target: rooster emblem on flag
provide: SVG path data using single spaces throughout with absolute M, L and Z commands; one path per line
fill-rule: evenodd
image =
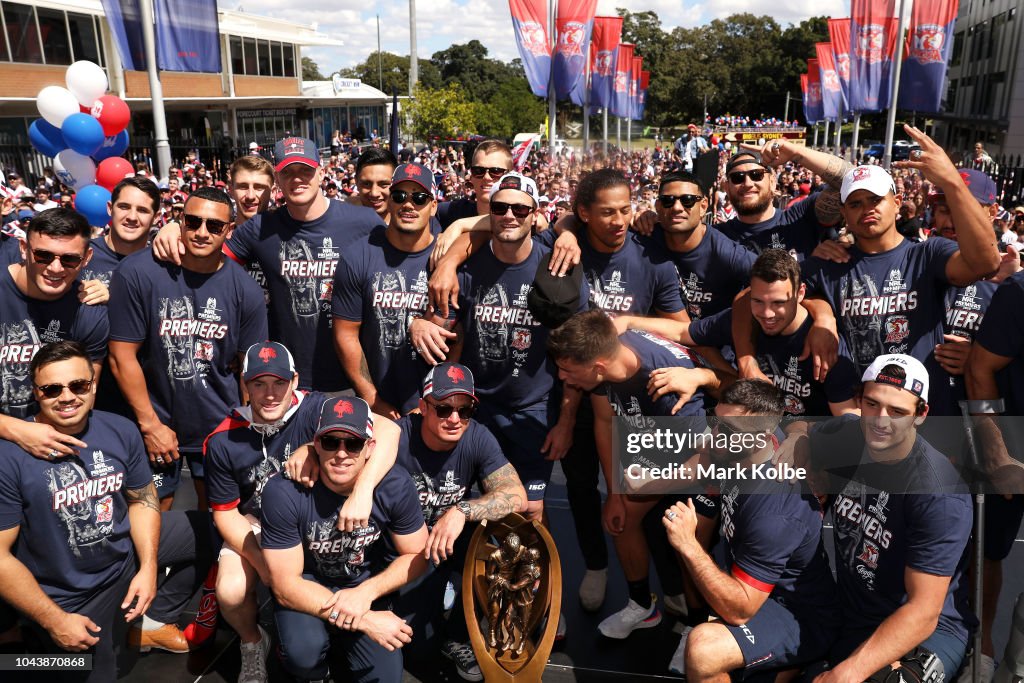
M 533 21 L 520 23 L 520 31 L 523 48 L 532 55 L 537 56 L 547 56 L 549 52 L 545 28 L 540 23 Z
M 559 34 L 558 43 L 558 52 L 567 58 L 575 56 L 582 56 L 582 47 L 585 37 L 586 30 L 584 24 L 577 22 L 567 22 L 562 30 Z

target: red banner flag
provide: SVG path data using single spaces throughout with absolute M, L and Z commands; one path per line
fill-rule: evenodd
M 509 0 L 509 4 L 519 52 L 531 90 L 537 97 L 546 97 L 551 65 L 551 48 L 548 36 L 547 4 L 545 0 Z
M 897 40 L 898 26 L 894 0 L 852 0 L 850 38 L 851 71 L 850 86 L 850 108 L 855 111 L 878 111 L 888 108 L 890 95 L 890 72 Z
M 929 2 L 918 2 L 914 4 L 909 30 L 909 53 L 903 65 L 898 103 L 901 108 L 922 112 L 940 112 L 947 67 L 952 51 L 955 22 L 959 7 L 959 0 L 933 0 Z
M 828 24 L 830 40 L 835 61 L 835 68 L 839 77 L 845 108 L 849 110 L 850 54 L 850 18 L 833 19 L 829 18 Z
M 597 0 L 559 0 L 556 21 L 557 32 L 556 51 L 553 57 L 554 63 L 553 79 L 557 99 L 561 100 L 568 97 L 584 74 L 586 62 L 589 57 L 591 37 L 595 16 Z
M 591 82 L 590 101 L 592 106 L 607 108 L 611 106 L 613 94 L 614 74 L 616 66 L 616 51 L 621 39 L 621 33 L 623 17 L 595 17 L 592 45 Z
M 639 95 L 643 58 L 638 56 L 633 56 L 630 83 L 630 118 L 637 121 L 640 108 L 638 100 Z
M 841 86 L 838 74 L 835 68 L 833 51 L 831 43 L 816 43 L 815 47 L 821 76 L 823 107 L 823 114 L 826 119 L 835 120 L 841 116 L 843 106 Z
M 817 59 L 808 59 L 808 72 L 806 75 L 807 89 L 805 113 L 805 117 L 808 123 L 815 123 L 824 119 L 822 107 L 822 90 L 821 86 L 819 65 Z
M 618 48 L 614 80 L 614 96 L 610 108 L 612 114 L 623 118 L 629 116 L 629 106 L 630 80 L 632 72 L 632 64 L 634 45 L 621 42 Z

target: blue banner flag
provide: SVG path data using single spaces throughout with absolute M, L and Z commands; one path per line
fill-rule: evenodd
M 141 11 L 138 0 L 102 0 L 103 9 L 114 40 L 124 69 L 141 71 L 146 69 L 145 53 L 142 37 Z
M 158 65 L 161 70 L 187 72 L 221 73 L 222 68 L 216 0 L 155 0 Z
M 611 108 L 614 89 L 614 84 L 617 54 L 617 49 L 621 39 L 621 33 L 623 18 L 615 15 L 615 17 L 596 17 L 594 21 L 594 27 L 592 39 L 593 48 L 592 53 L 591 70 L 590 101 L 592 107 L 603 108 Z
M 920 112 L 935 113 L 940 111 L 947 67 L 951 56 L 955 22 L 959 7 L 959 0 L 934 0 L 930 2 L 918 2 L 914 4 L 910 28 L 910 45 L 909 54 L 903 63 L 898 103 L 900 108 Z
M 594 22 L 597 0 L 559 0 L 556 22 L 557 31 L 556 50 L 554 55 L 553 82 L 557 100 L 563 100 L 567 98 L 583 77 L 586 62 L 589 57 L 591 38 Z
M 529 85 L 533 94 L 539 97 L 547 97 L 551 68 L 551 50 L 547 29 L 547 9 L 545 0 L 509 0 L 510 10 L 518 48 Z
M 850 32 L 850 109 L 861 112 L 880 111 L 888 108 L 890 95 L 890 75 L 898 29 L 898 20 L 895 16 L 894 0 L 852 0 Z

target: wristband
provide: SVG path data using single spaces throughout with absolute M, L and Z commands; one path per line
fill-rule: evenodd
M 972 414 L 1002 414 L 1005 410 L 1005 403 L 1003 398 L 997 399 L 968 400 L 967 403 L 968 412 Z

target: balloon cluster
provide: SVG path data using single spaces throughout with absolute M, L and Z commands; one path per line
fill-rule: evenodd
M 108 80 L 105 71 L 92 61 L 76 61 L 68 67 L 65 77 L 67 87 L 46 86 L 37 95 L 37 107 L 42 118 L 33 121 L 29 128 L 29 139 L 35 149 L 42 154 L 54 158 L 54 171 L 58 180 L 76 191 L 74 206 L 94 226 L 105 226 L 111 219 L 107 207 L 113 189 L 124 177 L 135 174 L 132 164 L 121 156 L 127 150 L 129 137 L 126 129 L 130 119 L 130 112 L 126 103 L 117 96 L 107 94 Z

